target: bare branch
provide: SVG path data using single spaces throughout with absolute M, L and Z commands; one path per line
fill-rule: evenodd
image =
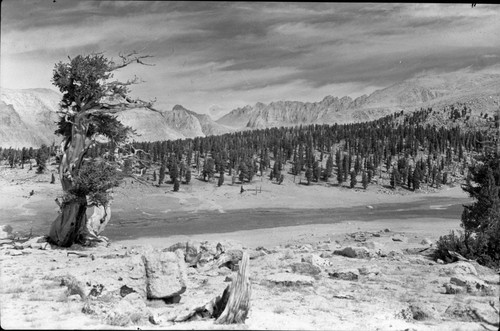
M 125 67 L 135 62 L 144 65 L 150 66 L 154 66 L 154 64 L 149 64 L 142 61 L 144 59 L 154 57 L 150 55 L 141 55 L 143 56 L 138 55 L 138 52 L 134 51 L 132 53 L 125 55 L 119 54 L 119 56 L 122 60 L 122 64 L 117 64 L 113 62 L 111 62 L 112 64 L 110 68 L 110 71 L 114 71 Z
M 115 114 L 129 109 L 140 108 L 144 108 L 158 113 L 164 117 L 164 115 L 161 111 L 154 108 L 153 105 L 156 100 L 149 101 L 149 102 L 138 99 L 134 100 L 127 98 L 123 100 L 114 100 L 108 99 L 100 102 L 99 108 L 87 109 L 80 114 L 85 115 L 108 114 Z
M 114 89 L 112 88 L 121 87 L 122 87 L 130 85 L 137 84 L 144 81 L 141 80 L 141 79 L 136 76 L 133 76 L 135 77 L 131 80 L 127 80 L 126 82 L 116 81 L 109 82 L 105 84 L 106 89 L 105 93 Z

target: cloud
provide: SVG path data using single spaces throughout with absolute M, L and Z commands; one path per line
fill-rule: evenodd
M 497 6 L 480 4 L 473 8 L 468 4 L 329 3 L 172 2 L 114 1 L 2 1 L 1 85 L 12 88 L 31 87 L 50 87 L 50 76 L 54 63 L 78 54 L 104 51 L 107 56 L 116 57 L 119 52 L 138 50 L 154 56 L 155 67 L 134 66 L 120 71 L 116 77 L 126 79 L 136 74 L 147 82 L 132 89 L 134 94 L 154 99 L 167 108 L 179 103 L 198 112 L 206 112 L 212 106 L 229 110 L 242 104 L 299 98 L 303 101 L 317 101 L 327 94 L 354 96 L 413 76 L 425 70 L 450 71 L 462 68 L 485 69 L 500 63 L 500 12 Z

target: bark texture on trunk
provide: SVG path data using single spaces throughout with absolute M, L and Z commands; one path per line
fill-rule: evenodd
M 86 201 L 74 201 L 76 202 L 71 202 L 62 206 L 61 212 L 51 226 L 49 234 L 50 239 L 57 245 L 63 247 L 68 247 L 78 240 L 78 237 L 80 233 L 80 229 L 85 225 L 87 220 L 86 213 L 87 205 Z
M 77 176 L 87 147 L 86 137 L 89 125 L 86 117 L 77 115 L 74 120 L 74 124 L 72 127 L 71 137 L 67 138 L 62 144 L 63 154 L 59 168 L 59 175 L 63 190 L 66 195 L 73 188 L 74 184 L 73 179 Z M 62 204 L 61 210 L 55 221 L 52 224 L 49 233 L 49 239 L 57 245 L 64 247 L 69 247 L 79 239 L 79 236 L 86 225 L 87 219 L 86 213 L 87 205 L 86 197 L 78 197 L 74 200 Z

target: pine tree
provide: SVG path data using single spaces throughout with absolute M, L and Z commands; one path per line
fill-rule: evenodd
M 307 168 L 305 174 L 306 179 L 307 181 L 307 185 L 310 185 L 311 179 L 312 181 L 313 173 L 312 171 L 311 168 Z
M 333 159 L 331 154 L 329 154 L 326 164 L 326 168 L 325 168 L 323 177 L 325 181 L 329 181 L 327 180 L 332 176 L 333 170 Z
M 239 171 L 239 179 L 242 184 L 244 183 L 244 179 L 247 178 L 248 174 L 248 168 L 245 162 L 243 162 L 240 164 Z
M 371 169 L 370 168 L 367 172 L 367 179 L 368 183 L 371 183 L 372 182 L 373 174 L 373 170 Z
M 355 171 L 352 171 L 350 174 L 350 188 L 354 188 L 357 183 L 357 180 Z
M 442 183 L 442 173 L 439 171 L 436 176 L 435 179 L 435 186 L 438 188 L 440 188 Z
M 454 232 L 440 238 L 437 245 L 436 257 L 441 258 L 448 255 L 448 251 L 455 251 L 467 258 L 476 260 L 481 264 L 489 267 L 496 268 L 500 267 L 500 154 L 486 154 L 480 158 L 480 162 L 470 167 L 466 183 L 463 188 L 475 201 L 469 205 L 465 205 L 461 219 L 461 226 L 465 231 L 457 236 Z
M 354 170 L 356 174 L 360 174 L 359 173 L 361 169 L 361 160 L 359 156 L 360 155 L 356 156 L 356 159 L 354 165 Z
M 180 182 L 178 178 L 179 177 L 175 177 L 173 181 L 173 191 L 175 192 L 179 191 L 180 186 Z
M 395 188 L 401 184 L 401 179 L 400 174 L 397 168 L 394 168 L 391 174 L 390 183 L 391 187 L 394 188 Z
M 343 164 L 342 168 L 344 172 L 343 175 L 344 180 L 347 180 L 350 172 L 349 159 L 349 157 L 344 157 L 343 160 Z
M 444 185 L 448 184 L 448 172 L 444 172 L 443 175 L 442 180 L 442 184 Z
M 313 177 L 315 182 L 318 182 L 321 175 L 321 168 L 318 162 L 319 161 L 315 161 L 313 165 Z
M 416 166 L 414 171 L 412 175 L 412 182 L 413 190 L 417 190 L 420 189 L 421 178 L 422 178 L 420 167 Z
M 249 183 L 252 182 L 254 174 L 256 173 L 256 169 L 255 165 L 252 160 L 248 160 L 247 167 L 246 177 Z
M 213 158 L 207 157 L 205 160 L 203 167 L 203 177 L 205 181 L 209 181 L 214 175 L 215 171 L 215 163 Z
M 224 172 L 222 171 L 220 171 L 218 182 L 218 187 L 222 186 L 224 182 Z
M 366 171 L 363 171 L 362 174 L 362 185 L 364 189 L 366 189 L 368 185 L 368 176 Z
M 159 186 L 163 183 L 165 176 L 166 167 L 164 163 L 162 163 L 160 167 L 159 173 L 159 177 L 158 184 Z
M 46 163 L 49 157 L 49 153 L 48 148 L 45 144 L 41 144 L 43 145 L 38 149 L 35 157 L 37 165 L 37 171 L 35 171 L 39 174 L 43 173 L 46 169 Z
M 171 182 L 174 183 L 175 179 L 179 177 L 179 168 L 176 161 L 174 159 L 171 163 L 169 170 L 169 174 L 171 179 Z
M 21 151 L 20 162 L 21 160 L 21 169 L 24 169 L 24 165 L 27 158 L 27 151 L 25 147 L 23 147 Z
M 408 170 L 407 177 L 407 185 L 408 189 L 411 189 L 413 184 L 413 173 L 412 168 L 410 165 Z
M 438 172 L 438 170 L 435 164 L 433 167 L 432 165 L 431 176 L 431 186 L 436 186 L 436 179 Z
M 345 179 L 344 176 L 343 162 L 340 162 L 339 165 L 337 172 L 337 180 L 339 184 L 339 186 L 341 186 Z
M 188 184 L 190 183 L 192 175 L 191 171 L 192 170 L 188 167 L 185 174 L 185 183 Z
M 16 164 L 17 160 L 17 152 L 15 150 L 11 150 L 10 154 L 9 155 L 9 162 L 10 168 L 14 168 Z

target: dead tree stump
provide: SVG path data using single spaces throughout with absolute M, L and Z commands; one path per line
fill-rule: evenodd
M 249 278 L 249 256 L 247 252 L 244 252 L 240 265 L 238 273 L 227 290 L 229 297 L 224 309 L 222 313 L 215 322 L 217 324 L 224 324 L 243 323 L 247 317 L 250 306 L 251 284 Z
M 203 306 L 195 308 L 186 314 L 179 316 L 173 316 L 169 321 L 182 322 L 192 320 L 196 318 L 216 318 L 215 324 L 226 324 L 243 323 L 247 317 L 250 306 L 251 285 L 249 278 L 249 254 L 244 251 L 240 265 L 239 270 L 236 276 L 230 285 L 226 287 L 223 292 L 222 296 L 218 296 Z

